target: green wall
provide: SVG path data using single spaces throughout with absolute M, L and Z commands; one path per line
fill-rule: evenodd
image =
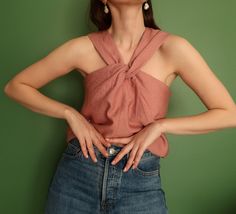
M 89 1 L 85 0 L 58 1 L 32 1 L 28 0 L 14 1 L 6 1 L 0 0 L 0 25 L 1 29 L 0 50 L 1 89 L 0 93 L 1 103 L 1 132 L 0 165 L 1 172 L 0 193 L 0 213 L 9 214 L 34 214 L 43 213 L 47 190 L 49 183 L 61 154 L 65 147 L 66 121 L 38 114 L 27 109 L 4 95 L 3 89 L 7 81 L 27 66 L 35 62 L 69 39 L 85 34 L 96 29 L 88 20 Z M 165 191 L 170 214 L 230 214 L 235 212 L 236 184 L 236 169 L 235 164 L 236 136 L 235 129 L 225 129 L 217 132 L 199 135 L 178 135 L 168 134 L 170 145 L 170 153 L 168 157 L 161 160 L 162 179 L 163 187 Z M 218 77 L 228 89 L 234 100 L 236 100 L 236 87 L 234 81 L 236 77 L 235 42 L 236 34 L 235 25 L 236 15 L 235 11 L 236 3 L 232 1 L 192 1 L 183 0 L 175 1 L 158 0 L 153 2 L 157 24 L 167 31 L 185 37 L 203 56 Z M 50 97 L 80 109 L 83 99 L 82 76 L 73 70 L 72 72 L 51 82 L 39 90 Z M 168 117 L 173 117 L 196 114 L 206 110 L 200 100 L 192 90 L 186 86 L 181 79 L 177 78 L 171 86 L 172 94 Z

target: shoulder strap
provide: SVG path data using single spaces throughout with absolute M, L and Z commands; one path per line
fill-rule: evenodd
M 111 51 L 108 46 L 108 44 L 105 37 L 103 35 L 104 32 L 102 31 L 98 31 L 96 32 L 92 32 L 88 34 L 87 35 L 93 44 L 94 47 L 98 53 L 107 64 L 110 65 L 108 64 L 118 63 L 118 57 L 115 53 L 111 53 Z
M 139 67 L 140 69 L 151 57 L 155 52 L 164 42 L 166 38 L 170 35 L 168 32 L 160 30 L 152 29 L 152 31 L 149 31 L 149 33 L 141 45 L 139 46 L 137 51 L 134 57 L 133 58 L 132 63 L 130 67 L 131 67 L 129 72 L 133 75 L 139 71 Z

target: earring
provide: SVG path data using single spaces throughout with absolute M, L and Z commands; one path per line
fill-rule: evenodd
M 144 10 L 148 10 L 149 8 L 149 3 L 148 5 L 147 0 L 144 5 Z
M 104 11 L 106 14 L 109 13 L 109 10 L 106 3 L 104 5 Z

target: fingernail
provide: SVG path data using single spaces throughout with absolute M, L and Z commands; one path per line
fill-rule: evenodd
M 125 172 L 127 170 L 126 166 L 123 171 Z
M 97 162 L 97 159 L 95 159 L 95 162 Z
M 85 157 L 88 158 L 88 157 L 87 153 Z
M 114 165 L 115 163 L 115 161 L 112 161 L 111 164 Z

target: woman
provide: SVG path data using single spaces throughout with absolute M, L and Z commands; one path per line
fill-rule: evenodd
M 185 39 L 162 30 L 154 24 L 151 1 L 137 0 L 91 0 L 91 19 L 98 27 L 99 31 L 70 40 L 53 51 L 46 57 L 25 69 L 14 77 L 5 88 L 6 94 L 33 111 L 57 118 L 65 119 L 68 123 L 67 147 L 64 151 L 50 185 L 45 212 L 49 214 L 82 213 L 122 213 L 163 214 L 168 213 L 165 195 L 161 185 L 160 168 L 160 158 L 168 155 L 168 143 L 164 133 L 181 134 L 199 134 L 236 126 L 235 104 L 226 89 L 213 73 L 196 49 Z M 76 68 L 84 76 L 86 93 L 84 104 L 80 112 L 69 106 L 51 99 L 39 93 L 37 89 L 56 78 L 68 73 Z M 193 89 L 209 110 L 199 115 L 177 118 L 164 118 L 167 110 L 169 98 L 171 94 L 170 85 L 177 76 L 181 77 L 187 85 Z

